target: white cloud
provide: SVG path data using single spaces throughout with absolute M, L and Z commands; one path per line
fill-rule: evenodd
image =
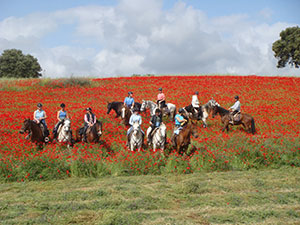
M 117 6 L 85 6 L 43 14 L 33 14 L 20 18 L 10 17 L 0 21 L 0 51 L 10 48 L 18 48 L 37 57 L 46 75 L 53 77 L 74 75 L 79 76 L 108 76 L 129 75 L 137 73 L 177 74 L 200 73 L 220 73 L 275 75 L 300 75 L 300 70 L 288 68 L 276 69 L 277 62 L 273 55 L 272 48 L 272 43 L 279 38 L 279 33 L 286 28 L 294 24 L 280 23 L 269 24 L 252 20 L 248 14 L 237 14 L 209 19 L 204 12 L 179 1 L 170 10 L 163 10 L 161 0 L 150 1 L 146 0 L 121 0 Z M 259 14 L 268 19 L 273 15 L 270 10 L 264 9 Z M 55 44 L 61 38 L 63 43 Z M 63 30 L 65 25 L 71 30 Z M 48 43 L 50 36 L 52 43 Z

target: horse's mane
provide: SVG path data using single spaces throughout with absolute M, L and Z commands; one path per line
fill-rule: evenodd
M 91 131 L 95 133 L 97 133 L 96 126 L 97 123 L 101 125 L 99 126 L 102 126 L 102 122 L 101 122 L 97 120 L 96 119 L 96 123 L 91 127 Z
M 230 112 L 230 111 L 220 106 L 215 106 L 218 107 L 220 113 L 223 114 L 229 114 Z

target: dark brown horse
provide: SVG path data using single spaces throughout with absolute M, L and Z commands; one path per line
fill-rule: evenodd
M 224 132 L 226 128 L 227 132 L 229 129 L 229 125 L 243 125 L 243 126 L 247 132 L 254 134 L 255 134 L 256 130 L 255 127 L 255 123 L 253 118 L 251 115 L 243 113 L 240 113 L 240 117 L 238 121 L 233 120 L 233 124 L 229 123 L 230 119 L 230 111 L 223 108 L 218 105 L 213 106 L 212 115 L 213 119 L 218 113 L 221 117 L 221 121 L 224 126 L 222 130 Z
M 95 124 L 93 126 L 88 128 L 86 132 L 86 139 L 88 143 L 98 143 L 102 134 L 102 124 L 101 122 L 97 120 Z M 83 141 L 83 134 L 81 132 L 83 128 L 78 128 L 76 131 L 75 138 L 76 136 L 76 142 Z
M 47 143 L 47 140 L 45 143 L 45 138 L 43 134 L 43 132 L 39 124 L 38 124 L 32 120 L 28 119 L 25 119 L 23 123 L 22 127 L 19 132 L 19 133 L 23 134 L 23 133 L 28 131 L 31 142 L 34 142 L 40 144 Z M 48 140 L 49 142 L 49 139 Z
M 196 124 L 195 123 L 191 121 L 186 126 L 185 125 L 177 136 L 173 135 L 172 139 L 176 139 L 172 141 L 173 143 L 173 147 L 176 148 L 178 154 L 182 154 L 186 152 L 189 145 L 190 144 L 191 136 L 192 135 L 196 138 L 198 137 L 197 128 Z
M 122 110 L 123 105 L 124 107 L 124 103 L 122 102 L 110 102 L 109 104 L 108 102 L 107 109 L 107 114 L 109 114 L 111 110 L 114 110 L 116 114 L 116 118 L 120 116 L 121 116 Z M 141 105 L 141 103 L 135 102 L 135 106 L 133 107 L 137 107 L 140 111 Z

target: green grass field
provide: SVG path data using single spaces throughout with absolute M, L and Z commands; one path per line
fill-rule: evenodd
M 150 176 L 106 177 L 97 179 L 89 178 L 72 178 L 64 180 L 14 183 L 8 183 L 0 184 L 0 224 L 7 224 L 126 224 L 130 225 L 139 224 L 176 224 L 180 225 L 189 224 L 300 224 L 300 168 L 283 167 L 279 169 L 222 172 L 200 173 L 185 175 Z

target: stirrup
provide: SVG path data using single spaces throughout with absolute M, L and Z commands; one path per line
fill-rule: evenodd
M 49 142 L 50 139 L 47 137 L 45 137 L 44 140 L 45 142 Z

